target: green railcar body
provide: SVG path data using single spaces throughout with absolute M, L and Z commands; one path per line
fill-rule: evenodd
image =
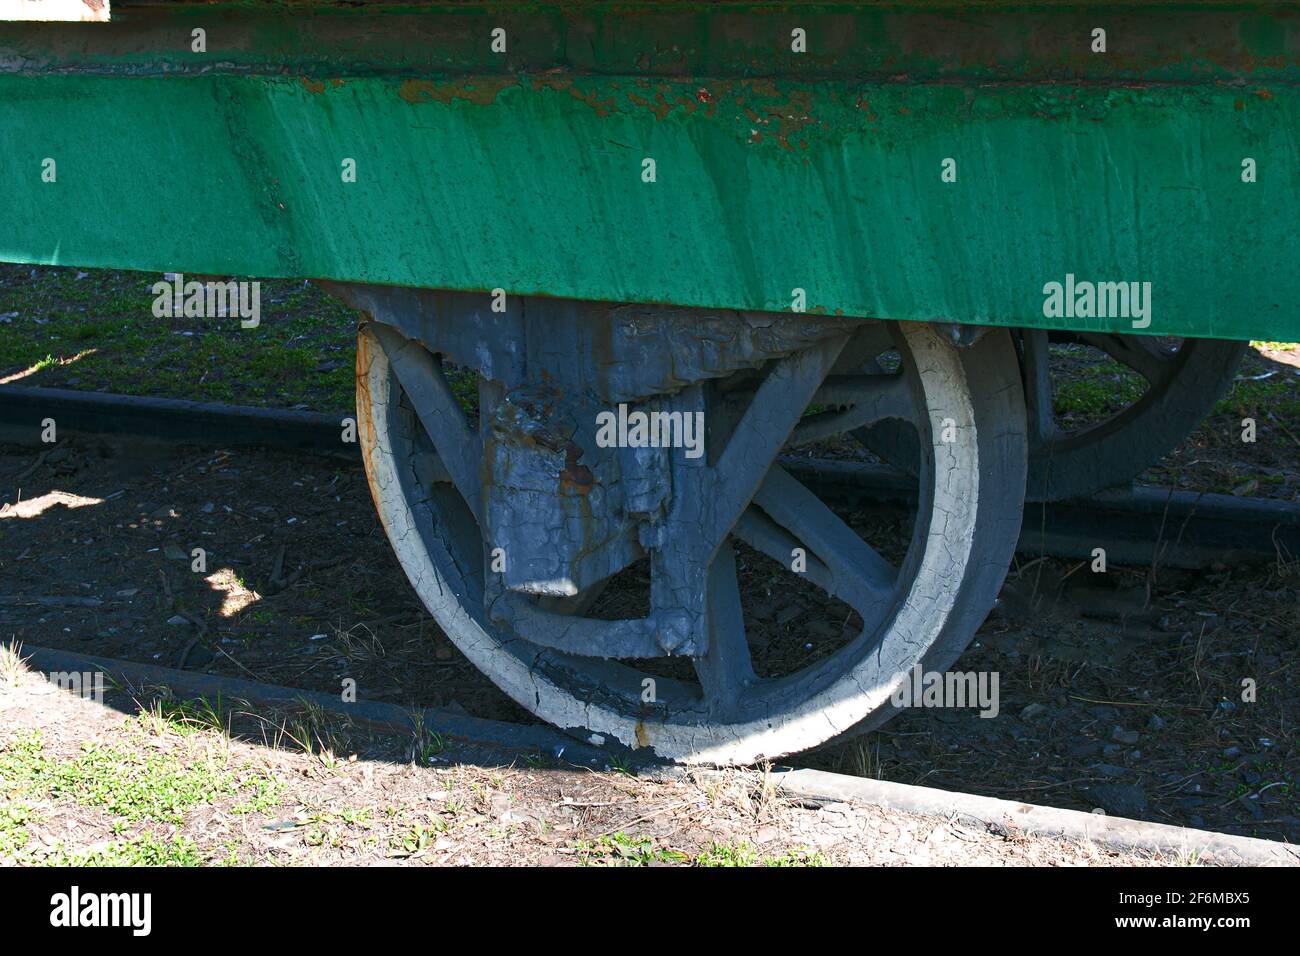
M 1300 7 L 1293 4 L 1071 4 L 469 3 L 453 4 L 115 3 L 109 23 L 0 23 L 0 261 L 287 278 L 291 277 L 701 307 L 1218 338 L 1300 340 Z

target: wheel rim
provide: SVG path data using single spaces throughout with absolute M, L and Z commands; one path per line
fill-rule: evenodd
M 1028 422 L 1029 460 L 1025 499 L 1032 501 L 1053 501 L 1082 497 L 1130 482 L 1144 470 L 1174 449 L 1211 410 L 1230 384 L 1247 343 L 1201 339 L 1182 339 L 1174 350 L 1155 338 L 1097 333 L 1053 333 L 1021 329 L 1016 334 Z M 1092 346 L 1137 375 L 1146 383 L 1139 398 L 1101 420 L 1068 430 L 1060 427 L 1054 414 L 1049 344 L 1061 340 Z M 915 454 L 913 436 L 887 422 L 857 432 L 862 443 L 892 464 L 908 471 Z
M 1163 340 L 1155 337 L 1091 333 L 1056 334 L 1024 329 L 1018 334 L 1024 374 L 1030 446 L 1030 463 L 1027 496 L 1030 500 L 1056 500 L 1084 496 L 1111 486 L 1124 485 L 1177 446 L 1210 411 L 1229 386 L 1247 343 L 1202 339 Z M 1126 369 L 1137 374 L 1145 384 L 1140 398 L 1102 420 L 1069 430 L 1059 427 L 1053 408 L 1050 371 L 1048 367 L 1049 343 L 1064 339 L 1095 348 Z
M 1000 448 L 980 435 L 989 395 L 1012 393 L 982 370 L 978 397 L 967 382 L 972 368 L 1008 365 L 1009 340 L 998 344 L 1002 361 L 977 363 L 922 324 L 894 328 L 891 342 L 908 356 L 888 399 L 877 402 L 870 413 L 890 418 L 900 413 L 899 395 L 912 396 L 911 423 L 925 434 L 919 516 L 886 602 L 876 589 L 868 601 L 843 583 L 880 582 L 862 570 L 879 572 L 878 555 L 816 498 L 775 463 L 708 569 L 710 653 L 695 663 L 695 683 L 653 675 L 655 701 L 643 700 L 648 671 L 632 663 L 566 654 L 540 646 L 489 618 L 484 606 L 483 542 L 469 494 L 455 491 L 453 459 L 440 469 L 431 438 L 390 356 L 398 341 L 383 327 L 363 327 L 358 343 L 358 421 L 368 476 L 382 523 L 411 582 L 442 627 L 468 658 L 521 705 L 562 728 L 598 734 L 634 748 L 649 747 L 662 759 L 722 764 L 744 763 L 808 748 L 890 711 L 889 699 L 902 676 L 917 664 L 944 665 L 959 653 L 995 595 L 1018 530 L 1017 470 L 1023 481 L 1023 445 L 1016 455 L 1016 428 L 1023 443 L 1023 406 L 1007 405 Z M 797 540 L 828 574 L 819 583 L 860 611 L 862 632 L 824 659 L 788 675 L 767 679 L 752 676 L 747 645 L 735 572 L 733 537 L 767 554 Z M 803 420 L 804 433 L 814 433 L 839 412 Z M 931 422 L 952 424 L 945 441 L 930 441 Z M 992 477 L 1013 487 L 1012 494 L 980 487 Z M 417 382 L 421 402 L 431 400 Z M 979 506 L 997 497 L 1000 507 Z M 981 464 L 981 454 L 1001 459 Z M 582 595 L 569 608 L 581 611 Z

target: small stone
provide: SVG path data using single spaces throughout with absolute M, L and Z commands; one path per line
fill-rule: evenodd
M 214 513 L 215 509 L 215 504 L 212 502 L 208 502 L 201 506 L 201 512 L 205 514 L 210 514 Z
M 167 625 L 172 626 L 188 626 L 191 622 L 185 617 L 181 615 L 174 615 L 167 620 Z
M 1223 750 L 1223 757 L 1230 759 L 1234 759 L 1238 757 L 1242 754 L 1241 748 L 1237 746 L 1229 746 Z
M 1259 490 L 1259 481 L 1253 478 L 1233 488 L 1231 492 L 1233 496 L 1247 496 L 1253 494 Z
M 1158 731 L 1163 730 L 1166 726 L 1166 721 L 1158 715 L 1153 714 L 1149 719 L 1147 723 L 1147 729 L 1153 731 Z
M 1112 739 L 1116 742 L 1125 745 L 1134 745 L 1139 741 L 1140 737 L 1139 733 L 1135 731 L 1129 731 L 1120 726 L 1116 725 L 1112 731 Z
M 1031 720 L 1045 713 L 1047 709 L 1046 706 L 1040 703 L 1031 703 L 1020 711 L 1020 718 L 1023 720 Z

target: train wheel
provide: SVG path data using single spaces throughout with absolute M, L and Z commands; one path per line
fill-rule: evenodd
M 942 670 L 961 653 L 996 597 L 1018 537 L 1026 462 L 1025 417 L 1016 352 L 1009 334 L 998 330 L 961 349 L 924 324 L 873 325 L 875 339 L 906 358 L 892 377 L 828 375 L 850 336 L 837 330 L 806 347 L 709 383 L 700 389 L 709 417 L 707 454 L 692 461 L 679 448 L 670 451 L 674 515 L 667 538 L 642 535 L 641 576 L 626 586 L 605 579 L 572 593 L 523 594 L 503 588 L 491 558 L 487 446 L 499 455 L 489 428 L 500 427 L 502 386 L 478 372 L 478 424 L 463 399 L 474 391 L 450 386 L 444 358 L 398 330 L 406 327 L 354 298 L 374 319 L 360 329 L 357 364 L 358 429 L 371 490 L 385 531 L 411 583 L 444 631 L 469 659 L 520 705 L 561 728 L 684 763 L 743 764 L 808 749 L 893 711 L 890 695 L 915 665 Z M 885 419 L 906 422 L 919 436 L 918 511 L 900 547 L 888 559 L 775 461 L 784 447 Z M 788 587 L 811 587 L 849 608 L 852 622 L 838 648 L 779 673 L 766 671 L 746 633 L 754 618 L 738 569 L 762 562 L 773 575 L 799 575 Z M 641 588 L 658 623 L 647 632 L 643 621 L 604 619 L 593 609 L 612 592 Z M 569 456 L 566 482 L 585 481 L 585 502 L 599 503 L 579 449 Z M 666 624 L 698 613 L 703 630 L 665 639 Z M 700 574 L 662 581 L 670 562 L 695 560 Z M 510 513 L 528 521 L 546 503 Z
M 1230 386 L 1247 343 L 1202 339 L 1175 339 L 1095 333 L 1066 333 L 1020 330 L 1015 333 L 1021 360 L 1028 424 L 1029 460 L 1025 499 L 1032 501 L 1055 501 L 1087 496 L 1104 489 L 1126 484 L 1173 449 L 1196 427 Z M 1061 420 L 1055 412 L 1049 346 L 1058 342 L 1096 349 L 1133 373 L 1140 383 L 1134 400 L 1104 418 L 1075 427 Z M 915 438 L 889 421 L 858 430 L 855 436 L 872 451 L 910 473 L 915 454 Z
M 1040 331 L 1019 332 L 1029 425 L 1030 457 L 1026 498 L 1035 501 L 1053 501 L 1086 496 L 1102 489 L 1128 483 L 1177 446 L 1191 433 L 1230 386 L 1248 343 L 1205 339 L 1175 339 L 1096 333 L 1078 333 L 1066 336 Z M 1063 427 L 1054 413 L 1048 346 L 1059 338 L 1100 350 L 1116 362 L 1140 376 L 1143 388 L 1141 397 L 1109 417 L 1074 429 Z

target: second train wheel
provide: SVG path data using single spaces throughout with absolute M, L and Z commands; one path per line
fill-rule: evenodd
M 699 524 L 679 524 L 671 548 L 695 547 L 679 535 L 718 533 L 704 577 L 708 649 L 702 657 L 613 658 L 614 623 L 597 617 L 585 592 L 572 599 L 526 599 L 509 623 L 492 613 L 485 536 L 480 522 L 479 429 L 448 386 L 441 359 L 391 325 L 373 322 L 360 330 L 357 371 L 359 432 L 368 478 L 383 526 L 409 579 L 445 633 L 471 661 L 520 705 L 564 729 L 648 749 L 662 759 L 691 763 L 742 764 L 808 749 L 892 711 L 890 696 L 915 665 L 942 671 L 961 653 L 988 611 L 1006 573 L 1019 531 L 1025 463 L 1024 413 L 1016 354 L 1008 332 L 993 332 L 969 348 L 958 348 L 926 325 L 888 326 L 880 349 L 892 347 L 907 359 L 891 377 L 826 375 L 847 334 L 774 361 L 763 371 L 712 384 L 720 411 L 711 421 L 708 455 L 697 463 L 674 459 L 674 468 L 696 468 L 702 484 L 687 494 L 674 477 L 674 491 Z M 788 439 L 808 442 L 886 418 L 905 422 L 919 435 L 918 510 L 896 553 L 887 558 L 776 461 Z M 845 627 L 844 643 L 819 659 L 797 658 L 787 674 L 761 674 L 747 631 L 754 618 L 738 582 L 737 564 L 772 559 L 769 592 L 813 586 L 852 609 L 857 626 Z M 583 639 L 582 653 L 556 651 L 554 633 L 569 638 L 565 615 Z M 790 558 L 795 547 L 807 550 L 807 572 L 793 582 Z M 479 397 L 491 396 L 496 383 L 479 377 Z M 739 449 L 732 446 L 742 428 L 749 429 Z M 647 678 L 654 683 L 653 702 L 646 700 Z
M 1195 338 L 1169 340 L 1156 337 L 1079 332 L 1064 338 L 1080 345 L 1091 346 L 1142 378 L 1144 387 L 1141 397 L 1107 418 L 1075 429 L 1063 429 L 1054 415 L 1050 366 L 1050 344 L 1057 339 L 1053 333 L 1026 330 L 1019 333 L 1029 426 L 1030 458 L 1026 497 L 1033 501 L 1054 501 L 1085 496 L 1106 488 L 1126 484 L 1179 445 L 1200 423 L 1230 386 L 1248 343 Z
M 1171 340 L 1139 336 L 1096 333 L 1058 333 L 1020 329 L 1015 334 L 1021 360 L 1028 424 L 1029 460 L 1025 498 L 1030 501 L 1052 501 L 1084 497 L 1107 488 L 1127 484 L 1185 440 L 1230 386 L 1247 343 L 1204 339 Z M 1140 396 L 1113 413 L 1075 428 L 1062 425 L 1054 410 L 1050 347 L 1057 343 L 1095 348 L 1141 379 Z M 876 454 L 909 472 L 915 456 L 914 437 L 889 421 L 856 431 L 855 435 Z

